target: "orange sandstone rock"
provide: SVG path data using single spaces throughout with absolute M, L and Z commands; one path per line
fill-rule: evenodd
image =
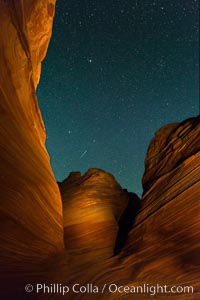
M 154 183 L 156 179 L 169 172 L 184 161 L 187 158 L 194 154 L 200 150 L 200 117 L 199 117 L 186 120 L 180 124 L 170 124 L 163 127 L 157 131 L 154 138 L 150 144 L 147 154 L 145 162 L 145 172 L 142 180 L 143 184 L 144 192 Z
M 1 215 L 0 222 L 0 260 L 1 270 L 0 281 L 2 285 L 10 285 L 9 276 L 14 278 L 26 277 L 35 270 L 40 269 L 45 260 L 64 250 L 63 237 L 62 212 L 62 205 L 59 190 L 50 166 L 49 157 L 45 147 L 45 131 L 35 92 L 40 75 L 41 63 L 45 55 L 51 34 L 55 1 L 49 0 L 1 1 L 0 1 L 0 114 L 0 210 Z
M 76 262 L 78 256 L 82 256 L 78 260 L 82 262 L 86 260 L 88 262 L 105 260 L 113 255 L 118 229 L 118 221 L 128 204 L 129 199 L 129 195 L 127 191 L 123 190 L 115 180 L 113 176 L 99 169 L 90 169 L 82 176 L 78 172 L 71 173 L 69 177 L 63 182 L 60 185 L 63 204 L 64 231 L 66 248 L 69 252 Z
M 92 294 L 70 294 L 71 299 L 133 299 L 142 300 L 149 299 L 150 293 L 141 293 L 135 294 L 115 292 L 111 293 L 108 289 L 109 285 L 114 283 L 119 287 L 145 286 L 167 286 L 168 292 L 171 286 L 193 287 L 193 293 L 172 294 L 158 293 L 154 299 L 167 299 L 196 300 L 200 298 L 200 286 L 199 282 L 200 268 L 200 170 L 199 133 L 199 117 L 187 120 L 182 123 L 170 126 L 159 131 L 163 133 L 157 140 L 155 148 L 155 139 L 150 145 L 148 155 L 147 153 L 145 176 L 147 176 L 151 183 L 149 187 L 147 185 L 142 200 L 142 207 L 135 219 L 132 229 L 129 233 L 128 240 L 119 254 L 101 261 L 90 264 L 92 260 L 87 262 L 84 268 L 73 267 L 67 283 L 72 287 L 75 281 L 85 286 L 88 282 L 101 288 L 107 283 L 107 288 L 104 293 Z M 54 279 L 64 283 L 66 279 L 63 275 L 70 265 L 70 260 L 66 264 L 66 258 L 60 262 L 59 268 L 60 274 L 54 275 Z M 184 136 L 181 146 L 177 148 L 178 135 Z M 71 253 L 80 264 L 81 257 L 80 253 Z M 171 154 L 172 160 L 168 155 L 168 143 L 170 143 Z M 155 153 L 160 154 L 163 160 L 157 160 Z M 79 188 L 74 186 L 74 196 Z M 151 179 L 150 172 L 157 175 Z M 66 246 L 69 240 L 65 235 Z M 56 295 L 52 299 L 60 299 Z M 78 232 L 82 235 L 80 227 Z M 95 228 L 97 235 L 99 231 Z

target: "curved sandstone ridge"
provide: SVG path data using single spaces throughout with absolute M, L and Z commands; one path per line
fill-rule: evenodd
M 72 172 L 67 179 L 60 184 L 60 188 L 63 202 L 63 215 L 65 242 L 67 250 L 73 255 L 82 255 L 81 261 L 87 260 L 101 260 L 112 256 L 117 235 L 118 227 L 117 223 L 128 204 L 129 198 L 128 192 L 123 190 L 115 180 L 113 176 L 99 169 L 89 169 L 82 177 L 79 172 Z
M 26 279 L 29 273 L 40 268 L 42 262 L 63 250 L 62 206 L 58 187 L 51 169 L 48 155 L 44 146 L 45 132 L 36 97 L 35 90 L 39 79 L 41 62 L 44 57 L 50 39 L 54 9 L 54 1 L 50 0 L 1 1 L 0 1 L 0 122 L 0 208 L 1 213 L 0 222 L 0 259 L 1 271 L 0 280 L 1 284 L 10 286 L 11 282 L 7 277 L 15 276 L 20 277 L 26 272 Z M 16 277 L 13 282 L 17 281 Z
M 52 22 L 54 13 L 54 0 L 0 0 L 0 166 L 0 188 L 1 192 L 0 203 L 0 264 L 1 268 L 0 283 L 0 299 L 64 299 L 60 293 L 25 293 L 24 285 L 28 283 L 45 283 L 49 286 L 54 283 L 68 285 L 71 289 L 65 299 L 133 299 L 143 300 L 151 298 L 148 293 L 134 294 L 117 292 L 112 293 L 106 288 L 102 294 L 102 286 L 114 283 L 120 286 L 155 285 L 194 286 L 194 294 L 170 294 L 170 299 L 195 300 L 200 299 L 200 182 L 200 117 L 192 118 L 180 123 L 168 125 L 157 132 L 148 149 L 143 180 L 144 191 L 142 201 L 142 206 L 138 212 L 141 203 L 137 196 L 122 189 L 113 176 L 99 169 L 91 169 L 82 176 L 79 172 L 74 172 L 63 182 L 59 184 L 60 191 L 53 175 L 44 143 L 45 132 L 35 93 L 40 75 L 41 62 L 45 55 L 51 33 Z M 99 293 L 73 293 L 71 288 L 76 283 L 83 285 L 92 284 L 98 286 Z M 155 299 L 169 299 L 169 294 L 158 294 Z
M 200 150 L 200 117 L 199 117 L 186 120 L 180 124 L 176 123 L 167 125 L 158 130 L 155 134 L 154 138 L 150 144 L 147 154 L 145 162 L 145 172 L 142 180 L 143 184 L 144 192 L 151 186 L 156 179 L 169 172 L 174 168 L 180 164 L 187 158 Z

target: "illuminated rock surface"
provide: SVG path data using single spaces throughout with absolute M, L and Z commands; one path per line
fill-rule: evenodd
M 42 263 L 64 249 L 62 218 L 62 208 L 59 190 L 50 166 L 48 153 L 45 148 L 45 130 L 36 98 L 35 91 L 40 75 L 41 62 L 45 55 L 51 33 L 54 10 L 54 1 L 29 0 L 23 1 L 0 1 L 0 112 L 0 207 L 1 211 L 0 224 L 0 261 L 1 271 L 0 278 L 1 286 L 8 285 L 11 290 L 11 281 L 14 290 L 21 276 L 28 278 L 29 274 L 42 267 Z M 8 280 L 7 278 L 13 277 L 16 279 Z
M 130 232 L 126 243 L 118 255 L 91 266 L 88 263 L 88 268 L 72 269 L 67 283 L 71 286 L 76 282 L 83 284 L 92 283 L 101 289 L 106 282 L 107 286 L 115 282 L 119 286 L 134 286 L 146 284 L 155 285 L 181 286 L 193 286 L 195 294 L 171 294 L 170 298 L 176 299 L 195 300 L 200 299 L 200 286 L 199 282 L 200 270 L 200 156 L 200 117 L 187 120 L 180 124 L 166 126 L 156 133 L 156 137 L 152 140 L 147 154 L 145 174 L 143 180 L 144 186 L 148 177 L 148 184 L 142 197 L 142 207 L 134 221 L 134 226 Z M 104 294 L 71 294 L 72 299 L 133 299 L 149 299 L 150 294 L 109 293 L 108 289 Z M 67 272 L 66 260 L 65 257 L 59 266 L 60 274 Z M 155 299 L 169 299 L 169 294 L 158 294 Z M 66 277 L 56 275 L 52 281 L 60 280 L 64 284 Z M 169 156 L 167 149 L 172 149 Z M 157 174 L 152 176 L 152 182 L 149 174 Z
M 178 124 L 167 125 L 159 130 L 150 144 L 145 163 L 146 168 L 143 180 L 144 191 L 141 210 L 138 214 L 139 201 L 136 195 L 128 193 L 120 187 L 111 175 L 101 170 L 91 169 L 82 176 L 78 173 L 72 173 L 69 178 L 59 185 L 62 196 L 61 200 L 59 189 L 51 169 L 48 155 L 45 148 L 45 132 L 35 92 L 40 76 L 41 62 L 45 56 L 50 36 L 54 11 L 54 1 L 46 0 L 30 0 L 0 1 L 0 134 L 0 176 L 1 202 L 0 233 L 1 299 L 63 299 L 63 295 L 25 294 L 23 284 L 40 282 L 53 283 L 62 283 L 71 287 L 74 283 L 86 284 L 92 283 L 101 289 L 105 283 L 127 286 L 148 284 L 171 285 L 192 285 L 195 289 L 195 294 L 175 295 L 170 294 L 170 298 L 190 300 L 200 299 L 200 173 L 200 117 L 193 118 Z M 70 299 L 149 299 L 149 294 L 109 293 L 107 287 L 103 293 L 71 293 L 64 297 Z M 158 294 L 154 299 L 170 299 L 168 295 Z M 128 234 L 128 239 L 123 238 Z
M 60 186 L 63 202 L 63 216 L 65 240 L 66 249 L 69 251 L 71 259 L 77 263 L 77 256 L 79 254 L 78 261 L 84 263 L 85 261 L 94 263 L 94 261 L 101 261 L 112 256 L 118 231 L 118 221 L 128 204 L 129 199 L 129 195 L 127 191 L 123 191 L 119 184 L 115 180 L 113 176 L 99 169 L 91 169 L 82 176 L 78 173 L 71 173 L 68 179 L 65 180 Z

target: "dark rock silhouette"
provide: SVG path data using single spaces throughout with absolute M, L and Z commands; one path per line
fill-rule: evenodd
M 119 254 L 126 242 L 128 237 L 128 234 L 132 228 L 133 228 L 135 219 L 142 205 L 141 200 L 135 193 L 129 193 L 129 201 L 127 206 L 124 212 L 120 218 L 118 223 L 119 227 L 114 252 L 115 255 Z

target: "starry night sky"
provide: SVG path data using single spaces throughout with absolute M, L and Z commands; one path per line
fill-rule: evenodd
M 198 1 L 192 0 L 78 0 L 57 0 L 56 11 L 53 29 L 53 33 L 47 55 L 43 63 L 41 81 L 37 93 L 47 133 L 47 148 L 51 158 L 52 167 L 57 180 L 61 181 L 66 178 L 71 171 L 79 171 L 84 172 L 91 167 L 101 168 L 113 174 L 118 181 L 123 187 L 140 195 L 142 191 L 141 180 L 144 170 L 144 160 L 148 146 L 156 130 L 168 123 L 180 121 L 199 114 L 199 101 L 198 72 L 199 68 L 198 37 Z

